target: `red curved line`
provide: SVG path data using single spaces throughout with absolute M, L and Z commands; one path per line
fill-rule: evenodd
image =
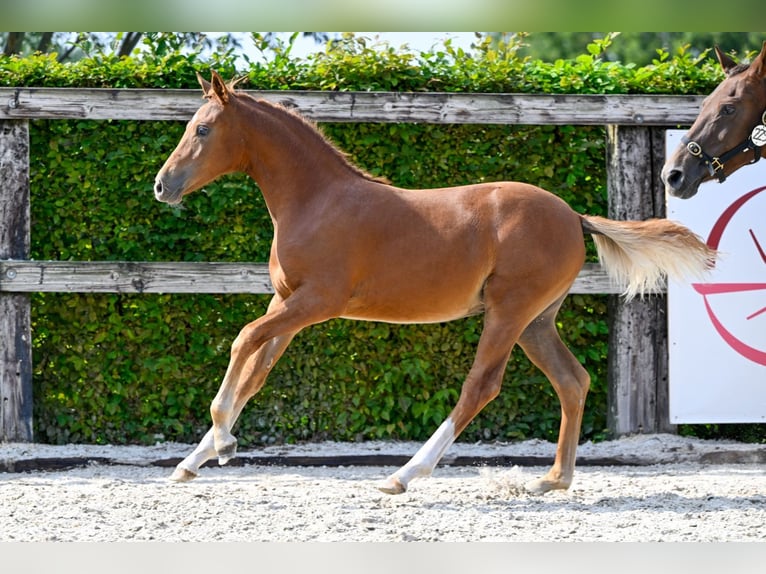
M 719 245 L 722 235 L 726 227 L 734 215 L 742 206 L 745 203 L 754 196 L 766 189 L 766 186 L 755 189 L 740 197 L 725 210 L 716 222 L 711 231 L 706 244 L 713 249 L 717 249 Z
M 717 318 L 713 312 L 706 297 L 703 297 L 706 309 L 715 328 L 724 341 L 738 353 L 748 359 L 758 364 L 766 366 L 766 352 L 764 352 L 749 346 L 738 339 L 724 327 L 722 323 Z

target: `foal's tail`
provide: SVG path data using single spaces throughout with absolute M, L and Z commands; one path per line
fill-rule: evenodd
M 652 219 L 645 221 L 615 221 L 596 216 L 582 216 L 582 225 L 584 232 L 592 234 L 602 266 L 616 283 L 626 286 L 623 294 L 629 300 L 638 294 L 642 296 L 661 287 L 664 278 L 669 277 L 676 280 L 685 280 L 701 277 L 714 266 L 717 252 L 707 246 L 701 238 L 682 225 L 666 219 Z

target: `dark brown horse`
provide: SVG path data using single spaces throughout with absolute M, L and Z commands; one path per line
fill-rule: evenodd
M 275 293 L 266 314 L 243 328 L 232 345 L 229 367 L 211 407 L 213 425 L 196 449 L 176 469 L 171 478 L 180 482 L 194 478 L 201 464 L 216 455 L 222 465 L 235 455 L 237 441 L 230 431 L 247 401 L 263 387 L 265 378 L 297 332 L 310 325 L 338 317 L 398 323 L 443 322 L 483 312 L 485 321 L 476 356 L 454 410 L 412 459 L 379 486 L 387 493 L 403 493 L 412 478 L 429 475 L 449 446 L 487 403 L 497 396 L 511 351 L 517 342 L 550 379 L 561 401 L 562 416 L 558 448 L 553 466 L 545 476 L 527 485 L 531 493 L 566 488 L 571 484 L 589 375 L 559 338 L 555 322 L 556 313 L 582 267 L 585 254 L 584 233 L 593 235 L 604 265 L 630 296 L 654 289 L 667 273 L 673 276 L 699 275 L 709 266 L 715 254 L 686 228 L 668 221 L 622 222 L 576 214 L 562 199 L 532 185 L 511 182 L 487 183 L 431 190 L 405 190 L 375 179 L 355 167 L 307 121 L 283 108 L 236 91 L 214 72 L 210 83 L 199 77 L 206 101 L 188 123 L 185 134 L 156 177 L 155 198 L 174 205 L 186 195 L 225 173 L 243 171 L 258 182 L 275 227 L 269 265 Z
M 661 176 L 669 195 L 685 199 L 696 194 L 701 183 L 715 179 L 722 182 L 733 172 L 746 165 L 756 162 L 763 156 L 766 145 L 766 42 L 764 42 L 761 52 L 750 65 L 738 65 L 716 47 L 715 52 L 726 77 L 704 101 L 699 115 L 673 154 L 666 162 Z

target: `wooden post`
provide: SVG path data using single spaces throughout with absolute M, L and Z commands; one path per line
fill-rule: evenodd
M 0 441 L 30 442 L 33 438 L 32 425 L 32 375 L 30 305 L 29 295 L 0 291 Z M 28 259 L 30 251 L 29 133 L 28 120 L 0 120 L 0 259 Z M 0 276 L 0 283 L 7 279 Z
M 675 432 L 675 427 L 669 423 L 667 375 L 668 349 L 665 295 L 653 295 L 627 303 L 620 296 L 610 295 L 609 300 L 608 414 L 607 423 L 609 433 L 614 437 L 638 433 Z M 643 220 L 648 218 L 665 216 L 664 191 L 659 176 L 664 160 L 664 133 L 662 129 L 643 127 L 608 125 L 607 130 L 608 217 L 620 220 Z

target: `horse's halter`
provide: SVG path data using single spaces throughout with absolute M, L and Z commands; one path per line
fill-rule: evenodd
M 754 127 L 749 137 L 742 143 L 720 156 L 712 156 L 705 152 L 697 142 L 689 140 L 685 135 L 681 138 L 682 143 L 686 143 L 686 149 L 692 156 L 701 158 L 708 170 L 711 177 L 715 177 L 719 183 L 723 183 L 727 177 L 724 172 L 724 163 L 739 154 L 752 150 L 754 154 L 751 164 L 757 162 L 761 157 L 761 148 L 766 146 L 766 111 L 764 111 L 760 124 Z

